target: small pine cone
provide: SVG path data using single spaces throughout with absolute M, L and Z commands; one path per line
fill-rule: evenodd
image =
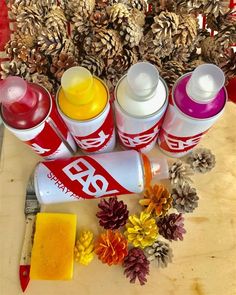
M 93 75 L 100 77 L 102 73 L 105 68 L 105 65 L 103 59 L 90 55 L 85 55 L 81 60 L 80 66 L 87 68 L 92 74 Z
M 145 24 L 145 20 L 146 16 L 145 13 L 135 8 L 133 8 L 130 13 L 131 13 L 133 19 L 135 23 L 141 27 L 143 27 Z
M 133 248 L 128 251 L 128 255 L 125 257 L 123 265 L 124 269 L 124 273 L 126 277 L 130 279 L 130 283 L 135 283 L 136 279 L 138 279 L 140 283 L 140 285 L 144 285 L 147 281 L 146 277 L 149 273 L 149 265 L 150 263 L 141 249 L 137 248 Z
M 74 66 L 77 66 L 78 64 L 74 55 L 70 53 L 69 53 L 62 52 L 58 55 L 53 56 L 52 61 L 52 65 L 51 63 L 50 70 L 51 72 L 58 81 L 60 81 L 63 74 L 66 70 Z
M 80 48 L 83 43 L 85 37 L 89 35 L 92 29 L 91 24 L 90 22 L 89 22 L 80 15 L 76 13 L 73 17 L 72 20 L 73 25 L 72 36 L 73 41 L 75 45 L 79 48 Z
M 221 59 L 219 65 L 224 72 L 226 77 L 228 80 L 236 76 L 236 52 L 231 48 L 230 48 L 227 53 L 225 53 L 224 57 Z
M 147 1 L 145 0 L 131 0 L 130 2 L 129 0 L 129 5 L 134 8 L 144 13 L 148 12 L 147 11 Z
M 208 13 L 214 14 L 215 17 L 217 17 L 226 13 L 229 9 L 229 0 L 212 0 L 210 1 L 206 1 L 205 5 L 203 7 L 203 12 L 206 14 L 210 14 Z
M 14 59 L 25 62 L 27 61 L 30 51 L 30 49 L 23 44 L 20 40 L 12 39 L 14 40 L 9 40 L 5 46 L 5 51 L 10 60 Z
M 110 198 L 107 200 L 105 199 L 101 200 L 98 206 L 101 210 L 96 215 L 99 219 L 99 224 L 106 229 L 110 229 L 114 230 L 119 228 L 125 225 L 128 218 L 129 211 L 127 210 L 127 206 L 122 200 L 118 201 L 116 197 L 112 197 L 114 198 Z
M 8 77 L 9 76 L 18 76 L 24 78 L 28 77 L 29 75 L 29 73 L 28 68 L 26 64 L 18 60 L 13 59 L 13 60 L 9 62 L 10 61 L 2 62 L 1 65 L 0 73 L 1 79 L 4 79 Z
M 109 15 L 110 21 L 113 24 L 114 28 L 118 28 L 123 24 L 121 23 L 128 21 L 126 20 L 130 17 L 130 13 L 128 9 L 127 5 L 126 5 L 122 3 L 117 3 L 119 4 L 115 4 L 109 8 L 108 7 L 108 11 L 107 9 Z
M 31 6 L 27 7 L 24 7 L 24 10 L 21 11 L 19 15 L 16 16 L 17 26 L 20 31 L 25 34 L 28 34 L 32 36 L 36 35 L 36 36 L 41 32 L 43 25 L 43 21 L 42 16 L 39 11 L 36 10 L 35 7 Z
M 67 20 L 62 9 L 59 6 L 55 5 L 52 8 L 45 17 L 45 27 L 47 27 L 50 31 L 52 30 L 57 32 L 58 31 L 65 32 L 65 36 L 66 35 L 67 29 Z
M 160 40 L 162 39 L 155 38 L 153 41 L 154 46 L 155 44 L 154 54 L 158 55 L 159 58 L 163 58 L 167 57 L 172 53 L 174 48 L 174 44 L 171 38 L 167 38 Z
M 75 261 L 80 263 L 84 265 L 87 265 L 93 260 L 94 256 L 94 247 L 93 240 L 94 236 L 92 232 L 90 231 L 85 231 L 85 230 L 81 232 L 76 242 L 74 252 L 75 257 Z
M 179 24 L 179 15 L 176 14 L 171 12 L 163 11 L 158 16 L 154 17 L 154 22 L 152 26 L 151 25 L 152 31 L 157 39 L 161 39 L 170 38 L 177 33 L 177 31 Z
M 101 11 L 97 10 L 93 12 L 92 13 L 90 17 L 90 21 L 92 26 L 99 29 L 103 28 L 107 28 L 109 20 L 109 19 L 108 15 L 106 11 Z
M 146 248 L 145 249 L 145 253 L 149 261 L 153 261 L 157 263 L 157 266 L 163 268 L 167 267 L 168 263 L 172 262 L 173 255 L 172 250 L 169 245 L 168 243 L 161 241 L 156 240 L 152 245 Z
M 215 156 L 209 149 L 203 148 L 200 148 L 193 150 L 187 159 L 187 163 L 189 163 L 191 168 L 196 172 L 205 173 L 210 171 L 214 168 L 215 164 Z
M 184 218 L 181 213 L 179 214 L 172 213 L 169 215 L 167 215 L 162 218 L 158 220 L 157 224 L 159 228 L 159 233 L 166 239 L 172 241 L 170 240 L 175 240 L 176 242 L 179 238 L 179 240 L 183 240 L 183 234 L 187 233 L 186 232 L 186 230 L 184 228 Z
M 171 61 L 170 61 L 163 63 L 163 66 L 160 71 L 161 75 L 166 82 L 169 87 L 171 88 L 179 77 L 182 76 L 185 70 L 183 63 L 175 60 Z
M 191 178 L 188 176 L 193 175 L 193 173 L 189 165 L 184 164 L 182 161 L 178 160 L 179 161 L 174 162 L 170 168 L 169 169 L 169 178 L 171 182 L 172 186 L 173 185 L 181 184 L 187 182 L 192 182 Z
M 145 211 L 148 213 L 155 213 L 157 217 L 158 216 L 161 217 L 167 214 L 168 210 L 171 208 L 172 202 L 172 198 L 168 190 L 162 185 L 155 185 L 147 188 L 144 193 L 144 199 L 139 200 L 139 204 L 146 207 Z
M 224 50 L 218 43 L 215 38 L 216 37 L 208 37 L 202 41 L 201 46 L 201 53 L 202 59 L 206 62 L 214 63 L 218 64 L 221 57 L 224 51 Z
M 57 88 L 54 82 L 55 81 L 50 80 L 48 76 L 43 74 L 35 73 L 33 74 L 31 74 L 27 79 L 27 81 L 39 84 L 40 85 L 47 89 L 51 94 L 55 94 L 57 90 Z
M 151 245 L 156 239 L 158 235 L 158 227 L 157 227 L 155 219 L 151 217 L 149 213 L 145 212 L 141 212 L 140 217 L 136 216 L 135 214 L 130 216 L 129 217 L 129 221 L 126 225 L 126 229 L 125 233 L 124 233 L 130 243 L 134 245 L 134 247 L 137 247 L 144 248 Z
M 107 230 L 98 237 L 95 243 L 95 252 L 98 256 L 98 258 L 103 262 L 101 263 L 106 263 L 110 266 L 114 264 L 119 264 L 123 262 L 128 253 L 127 246 L 127 241 L 123 235 L 119 232 L 117 231 Z
M 25 46 L 30 49 L 30 48 L 34 48 L 37 42 L 36 36 L 32 36 L 27 34 L 22 33 L 21 31 L 18 31 L 14 33 L 12 40 L 16 40 L 18 44 L 18 47 L 20 43 L 21 44 Z
M 115 70 L 112 66 L 112 65 L 105 68 L 105 70 L 104 77 L 103 75 L 102 79 L 106 84 L 107 85 L 110 92 L 114 91 L 115 88 L 118 82 L 123 75 Z
M 79 14 L 80 15 L 85 19 L 89 18 L 89 17 L 93 10 L 95 6 L 95 0 L 73 0 L 75 1 L 67 0 L 63 0 L 61 4 L 67 18 L 70 20 L 72 19 L 75 13 Z
M 198 21 L 196 17 L 196 16 L 190 14 L 188 15 L 182 15 L 180 18 L 180 23 L 178 27 L 177 33 L 175 34 L 173 38 L 173 42 L 178 46 L 188 46 L 192 44 L 195 41 L 197 34 Z
M 128 18 L 126 22 L 124 22 L 121 24 L 119 33 L 122 38 L 123 43 L 131 48 L 135 47 L 133 46 L 138 46 L 143 35 L 143 29 L 137 24 L 135 22 L 133 18 Z
M 39 74 L 46 74 L 48 70 L 48 62 L 49 64 L 48 58 L 36 49 L 35 48 L 31 50 L 26 63 L 29 69 L 29 72 L 32 74 L 36 72 Z
M 169 58 L 171 64 L 171 61 L 178 62 L 181 64 L 181 63 L 185 63 L 189 61 L 191 53 L 192 48 L 190 47 L 192 46 L 175 46 L 172 51 Z
M 122 52 L 116 56 L 109 67 L 112 67 L 117 73 L 121 74 L 125 74 L 125 73 L 133 64 L 137 63 L 138 59 L 138 54 L 135 48 L 130 49 L 124 48 Z M 109 70 L 108 71 L 109 73 Z
M 97 55 L 102 58 L 108 59 L 112 58 L 116 55 L 121 52 L 122 48 L 122 44 L 119 35 L 117 31 L 110 29 L 102 29 L 95 32 L 94 33 L 91 37 L 89 36 L 85 38 L 84 47 L 85 50 L 87 54 L 91 54 L 95 56 Z
M 196 192 L 196 189 L 190 186 L 189 183 L 185 183 L 177 185 L 172 189 L 173 190 L 171 194 L 173 198 L 173 207 L 180 213 L 190 213 L 194 211 L 198 206 L 198 202 L 199 198 Z

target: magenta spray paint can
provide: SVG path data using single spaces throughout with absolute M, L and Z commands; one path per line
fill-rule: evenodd
M 152 149 L 156 143 L 157 138 L 168 103 L 168 94 L 167 87 L 163 79 L 159 75 L 157 69 L 149 63 L 145 62 L 141 62 L 132 66 L 124 77 L 122 77 L 115 89 L 115 112 L 117 131 L 121 144 L 127 149 L 134 149 L 138 151 L 146 153 Z
M 203 64 L 196 68 L 193 73 L 186 74 L 179 79 L 174 86 L 167 111 L 162 126 L 158 139 L 158 143 L 161 150 L 168 155 L 174 157 L 182 157 L 188 153 L 198 144 L 202 137 L 222 114 L 227 100 L 227 93 L 225 87 L 223 87 L 225 79 L 222 70 L 212 64 Z
M 51 96 L 46 89 L 39 85 L 34 83 L 29 83 L 18 77 L 9 77 L 1 82 L 0 87 L 0 98 L 2 103 L 1 108 L 1 115 L 3 122 L 7 129 L 11 131 L 14 135 L 27 144 L 39 155 L 48 160 L 69 157 L 76 151 L 76 145 L 71 134 L 57 111 L 55 103 Z
M 38 164 L 35 170 L 34 180 L 36 195 L 40 203 L 52 203 L 76 201 L 86 199 L 92 199 L 107 196 L 136 193 L 142 192 L 145 186 L 149 185 L 151 180 L 154 175 L 159 179 L 168 178 L 168 166 L 165 158 L 161 158 L 154 160 L 150 160 L 147 156 L 133 150 L 131 151 L 125 151 L 74 157 L 68 159 L 44 162 Z

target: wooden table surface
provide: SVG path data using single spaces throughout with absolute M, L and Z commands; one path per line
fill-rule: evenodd
M 200 197 L 199 206 L 192 214 L 185 215 L 185 227 L 187 231 L 183 241 L 174 242 L 170 243 L 174 253 L 173 263 L 164 269 L 159 269 L 152 265 L 150 269 L 150 275 L 145 286 L 130 284 L 123 274 L 123 269 L 119 266 L 110 267 L 101 263 L 96 257 L 88 267 L 76 264 L 74 270 L 74 279 L 70 281 L 31 281 L 25 293 L 32 295 L 108 295 L 112 294 L 133 295 L 143 294 L 148 295 L 236 295 L 236 122 L 236 105 L 228 103 L 224 115 L 208 133 L 199 146 L 210 148 L 216 156 L 217 163 L 215 168 L 208 174 L 194 176 L 194 182 Z M 33 170 L 35 165 L 40 159 L 23 144 L 6 130 L 0 164 L 0 222 L 1 230 L 0 243 L 1 267 L 0 272 L 0 295 L 14 295 L 21 294 L 21 290 L 18 275 L 18 267 L 24 232 L 24 211 L 25 191 L 28 178 Z M 76 213 L 78 217 L 78 230 L 85 229 L 91 229 L 96 234 L 103 229 L 99 227 L 95 214 L 97 210 L 97 200 L 86 201 L 44 206 L 42 211 L 55 212 Z M 135 195 L 121 197 L 128 205 L 131 213 L 140 212 L 138 200 L 141 196 Z M 159 154 L 155 148 L 151 153 L 152 157 Z

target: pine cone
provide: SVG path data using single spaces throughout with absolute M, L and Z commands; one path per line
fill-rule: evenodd
M 169 169 L 169 178 L 171 182 L 171 184 L 175 185 L 177 184 L 181 184 L 185 182 L 192 182 L 190 177 L 188 176 L 193 175 L 192 169 L 191 171 L 190 166 L 185 164 L 179 160 L 175 162 L 174 162 L 170 168 Z
M 103 263 L 107 263 L 109 266 L 114 264 L 118 264 L 123 262 L 128 253 L 127 246 L 127 242 L 123 235 L 119 232 L 117 231 L 113 232 L 112 230 L 107 230 L 98 237 L 95 243 L 95 252 L 98 256 L 98 257 L 102 262 Z
M 144 285 L 147 281 L 146 277 L 149 273 L 149 266 L 150 262 L 147 259 L 142 249 L 137 248 L 133 248 L 128 251 L 128 255 L 125 257 L 123 265 L 124 269 L 124 273 L 128 279 L 129 277 L 130 279 L 130 283 L 135 283 L 136 279 L 138 279 L 140 283 L 140 285 Z
M 134 213 L 134 215 L 129 216 L 129 221 L 126 225 L 126 230 L 124 234 L 127 236 L 128 242 L 132 243 L 135 247 L 145 248 L 146 247 L 151 245 L 156 239 L 158 235 L 158 227 L 157 227 L 155 219 L 151 217 L 149 213 L 143 212 L 141 212 L 140 217 L 137 217 Z
M 104 29 L 102 29 L 97 31 L 91 36 L 86 37 L 84 43 L 84 49 L 86 53 L 92 55 L 96 56 L 97 55 L 102 58 L 108 59 L 112 58 L 116 55 L 121 52 L 122 48 L 121 40 L 117 31 L 109 29 L 108 30 Z
M 55 5 L 52 8 L 45 17 L 45 27 L 47 27 L 50 31 L 54 31 L 59 32 L 57 31 L 64 32 L 66 36 L 67 28 L 67 20 L 62 9 L 59 6 Z
M 77 239 L 74 251 L 75 257 L 75 261 L 80 263 L 84 265 L 87 265 L 93 260 L 94 256 L 94 249 L 93 240 L 94 236 L 92 232 L 90 231 L 85 231 L 85 230 L 81 232 L 78 239 Z
M 172 213 L 172 214 L 164 216 L 164 217 L 158 220 L 157 224 L 159 228 L 159 233 L 165 238 L 171 241 L 171 240 L 175 240 L 176 242 L 179 238 L 179 240 L 183 240 L 183 234 L 187 233 L 186 232 L 186 230 L 184 228 L 184 218 L 181 213 L 179 214 Z
M 154 211 L 156 215 L 161 217 L 162 216 L 166 215 L 172 204 L 172 198 L 168 190 L 162 185 L 156 185 L 148 187 L 144 193 L 144 199 L 139 200 L 139 204 L 146 207 L 145 211 L 148 213 L 154 213 Z
M 207 0 L 176 0 L 176 4 L 175 2 L 176 7 L 176 11 L 180 13 L 202 13 L 203 9 L 203 6 L 206 1 Z
M 48 93 L 55 94 L 57 91 L 58 85 L 56 85 L 54 81 L 50 80 L 48 76 L 41 74 L 37 73 L 32 74 L 26 78 L 27 81 L 39 84 L 40 85 L 47 89 L 50 92 Z
M 171 88 L 179 77 L 182 76 L 185 70 L 183 63 L 181 61 L 179 62 L 175 60 L 171 61 L 170 61 L 163 63 L 163 66 L 160 71 L 161 75 L 166 82 L 169 87 Z
M 145 14 L 141 11 L 135 8 L 133 8 L 130 13 L 131 14 L 133 19 L 135 23 L 141 27 L 143 27 L 145 24 L 145 18 L 146 18 Z
M 171 12 L 163 11 L 158 16 L 154 17 L 154 23 L 151 27 L 156 39 L 161 39 L 170 38 L 177 33 L 177 31 L 179 23 L 179 16 L 176 14 Z
M 122 74 L 116 71 L 112 66 L 110 66 L 105 68 L 105 72 L 103 77 L 102 75 L 102 79 L 106 84 L 110 92 L 114 91 L 115 88 L 118 82 L 123 75 L 123 72 Z
M 92 30 L 91 23 L 92 22 L 89 22 L 80 15 L 76 13 L 75 13 L 72 19 L 72 22 L 74 27 L 72 31 L 72 38 L 75 45 L 79 48 L 81 48 L 84 41 L 84 38 L 90 34 Z
M 110 21 L 114 27 L 116 29 L 120 28 L 120 27 L 124 21 L 125 23 L 130 16 L 130 13 L 127 6 L 126 5 L 122 3 L 117 3 L 119 4 L 115 4 L 108 9 L 108 13 L 109 15 Z
M 180 68 L 180 64 L 188 62 L 190 60 L 191 52 L 192 49 L 191 46 L 175 46 L 172 51 L 169 57 L 169 61 L 171 65 L 172 60 L 175 64 L 177 62 L 179 65 Z
M 2 62 L 1 65 L 1 69 L 0 73 L 1 79 L 4 79 L 8 77 L 9 76 L 18 76 L 24 78 L 25 78 L 30 75 L 27 67 L 26 64 L 20 61 L 13 59 L 12 61 Z
M 89 17 L 93 10 L 95 6 L 95 0 L 74 0 L 72 1 L 68 0 L 64 0 L 60 2 L 63 4 L 61 4 L 67 18 L 70 20 L 72 19 L 75 13 L 79 14 L 80 15 L 85 19 L 89 18 Z
M 107 28 L 109 20 L 108 13 L 107 15 L 106 11 L 101 11 L 97 10 L 93 12 L 92 13 L 90 17 L 90 21 L 93 27 L 100 29 L 103 28 Z
M 92 74 L 93 75 L 100 77 L 102 73 L 105 67 L 105 65 L 103 59 L 90 55 L 85 55 L 81 60 L 80 66 L 87 68 Z
M 30 49 L 31 48 L 32 48 L 36 45 L 37 41 L 36 36 L 32 36 L 27 34 L 25 34 L 20 31 L 16 31 L 13 36 L 12 39 L 13 41 L 14 39 L 17 43 L 19 48 L 19 44 L 23 44 L 21 45 L 24 46 Z
M 187 157 L 187 163 L 189 163 L 191 168 L 196 172 L 204 173 L 208 172 L 214 168 L 215 164 L 215 157 L 209 149 L 204 148 L 200 148 L 193 150 L 193 152 Z
M 158 56 L 154 54 L 145 54 L 142 59 L 142 61 L 146 61 L 149 62 L 157 67 L 158 71 L 161 71 L 162 66 L 162 62 Z
M 5 46 L 5 51 L 7 55 L 11 60 L 15 59 L 21 61 L 26 62 L 30 53 L 30 49 L 27 47 L 20 41 L 13 39 L 14 40 L 9 40 Z
M 180 21 L 177 32 L 173 37 L 173 42 L 178 46 L 188 46 L 192 44 L 195 41 L 197 34 L 198 21 L 196 17 L 196 16 L 190 14 L 188 15 L 183 15 L 180 17 Z
M 218 64 L 221 56 L 223 55 L 224 51 L 223 47 L 218 43 L 215 37 L 207 37 L 206 39 L 202 41 L 201 46 L 201 55 L 204 61 L 207 62 L 214 63 Z
M 134 48 L 130 49 L 124 48 L 122 52 L 115 57 L 112 62 L 109 66 L 107 70 L 107 73 L 109 73 L 110 68 L 114 69 L 114 71 L 120 74 L 125 74 L 128 69 L 134 64 L 137 63 L 138 59 L 138 53 L 136 49 Z
M 134 8 L 144 13 L 148 12 L 147 11 L 147 1 L 145 0 L 130 0 L 132 1 L 128 1 L 129 5 Z
M 214 14 L 215 17 L 217 17 L 226 13 L 229 9 L 229 0 L 209 0 L 211 1 L 206 1 L 205 5 L 203 6 L 203 10 L 205 14 L 210 14 L 208 13 Z
M 52 65 L 51 63 L 50 70 L 51 72 L 58 81 L 60 81 L 63 74 L 66 70 L 74 66 L 77 66 L 78 64 L 76 60 L 75 56 L 70 53 L 66 53 L 62 52 L 58 55 L 55 55 L 52 59 Z
M 199 197 L 197 196 L 196 189 L 191 187 L 188 183 L 184 183 L 181 185 L 177 185 L 172 189 L 172 193 L 171 194 L 173 198 L 173 207 L 180 213 L 189 213 L 194 211 L 194 209 L 198 207 L 198 203 Z
M 162 268 L 167 267 L 167 264 L 173 261 L 172 260 L 173 255 L 172 250 L 169 245 L 170 244 L 160 241 L 156 240 L 152 245 L 152 246 L 145 248 L 145 253 L 149 261 L 155 261 L 157 264 L 157 266 Z
M 191 72 L 195 70 L 196 67 L 202 64 L 204 64 L 204 61 L 200 60 L 202 59 L 197 59 L 195 60 L 194 60 L 186 64 L 185 65 L 185 73 Z
M 236 76 L 236 53 L 231 47 L 228 51 L 220 61 L 219 65 L 224 72 L 226 77 L 228 80 Z
M 40 52 L 36 50 L 35 48 L 31 50 L 26 63 L 29 69 L 29 71 L 31 74 L 36 72 L 39 74 L 46 74 L 48 70 L 48 64 L 49 62 L 47 58 Z
M 42 16 L 38 10 L 34 7 L 28 6 L 30 7 L 24 7 L 24 10 L 21 11 L 19 15 L 16 16 L 17 26 L 22 33 L 31 35 L 32 36 L 36 35 L 36 36 L 41 32 L 43 25 L 43 21 Z
M 112 198 L 109 198 L 108 200 L 102 199 L 98 205 L 98 206 L 101 210 L 96 215 L 99 219 L 99 224 L 106 229 L 113 229 L 111 230 L 117 229 L 125 225 L 128 218 L 129 211 L 127 209 L 127 205 L 122 201 L 118 201 L 116 197 Z
M 123 43 L 131 48 L 135 47 L 133 46 L 138 46 L 143 35 L 143 29 L 139 25 L 135 23 L 134 19 L 130 17 L 126 21 L 121 24 L 119 33 L 122 39 Z

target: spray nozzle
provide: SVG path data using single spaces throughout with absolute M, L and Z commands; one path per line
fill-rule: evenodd
M 159 180 L 164 179 L 168 179 L 169 177 L 169 169 L 167 159 L 163 157 L 162 157 L 155 160 L 151 159 L 150 161 L 152 176 Z
M 145 100 L 149 98 L 153 93 L 156 89 L 159 81 L 159 75 L 158 71 L 155 66 L 147 62 L 140 62 L 131 66 L 127 74 L 127 79 L 129 87 L 131 90 L 135 95 L 135 99 L 138 100 Z
M 93 98 L 94 96 L 94 84 L 93 77 L 89 71 L 85 68 L 83 67 L 77 66 L 69 69 L 64 72 L 61 79 L 61 83 L 63 91 L 66 97 L 72 104 L 81 105 L 89 103 Z
M 223 86 L 225 82 L 225 77 L 223 72 L 220 68 L 215 65 L 211 64 L 204 64 L 199 66 L 193 71 L 193 72 L 190 79 L 187 84 L 186 89 L 187 93 L 192 99 L 197 101 L 200 102 L 206 102 L 214 98 Z

